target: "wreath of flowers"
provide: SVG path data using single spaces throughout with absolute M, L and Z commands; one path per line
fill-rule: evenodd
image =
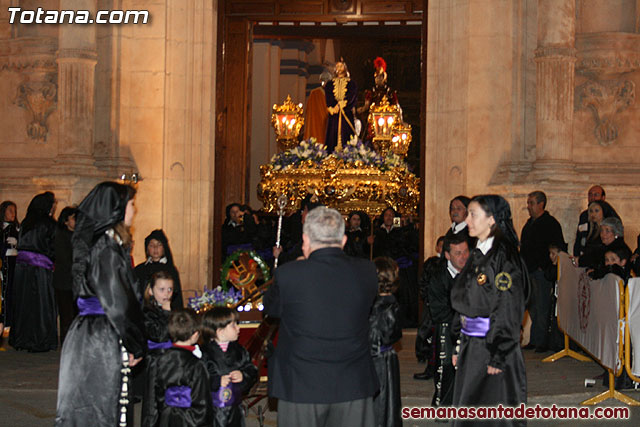
M 239 259 L 241 255 L 245 253 L 248 254 L 250 259 L 256 262 L 261 271 L 264 283 L 270 279 L 270 269 L 262 257 L 260 257 L 254 250 L 239 249 L 228 256 L 222 266 L 221 275 L 221 285 L 224 290 L 229 289 L 229 282 L 228 278 L 230 269 L 235 261 Z

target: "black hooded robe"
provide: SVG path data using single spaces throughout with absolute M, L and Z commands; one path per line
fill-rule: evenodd
M 54 203 L 54 197 L 52 193 L 45 193 L 34 197 L 31 203 L 20 234 L 12 294 L 12 324 L 9 340 L 9 344 L 18 350 L 27 350 L 31 352 L 41 352 L 58 349 L 57 312 L 54 291 L 52 286 L 54 251 L 54 241 L 56 222 L 48 215 Z
M 129 253 L 120 243 L 110 227 L 123 219 L 127 200 L 119 200 L 122 184 L 104 183 L 98 185 L 78 207 L 77 223 L 73 238 L 74 256 L 73 270 L 74 280 L 73 286 L 74 296 L 78 298 L 96 298 L 105 314 L 79 314 L 72 323 L 64 343 L 61 355 L 55 427 L 72 426 L 112 427 L 126 424 L 126 404 L 121 403 L 128 400 L 129 377 L 128 358 L 130 352 L 135 358 L 143 357 L 147 348 L 143 317 L 140 305 L 134 293 L 135 279 L 131 266 Z
M 171 347 L 162 354 L 150 360 L 144 404 L 142 427 L 208 427 L 212 425 L 212 410 L 211 395 L 206 367 L 203 362 L 196 357 L 188 349 L 177 347 Z M 190 396 L 190 402 L 184 407 L 179 407 L 167 402 L 169 388 L 183 387 Z
M 220 382 L 221 376 L 229 374 L 231 371 L 238 370 L 242 372 L 243 378 L 242 382 L 234 384 L 230 383 L 230 386 L 237 395 L 233 397 L 236 403 L 230 406 L 221 407 L 214 405 L 214 427 L 244 427 L 244 416 L 242 408 L 240 406 L 243 394 L 247 393 L 256 381 L 258 376 L 257 369 L 253 364 L 247 350 L 236 341 L 230 342 L 226 352 L 225 353 L 215 341 L 212 341 L 203 345 L 203 360 L 205 361 L 209 375 L 212 394 L 220 393 Z
M 514 407 L 527 402 L 527 387 L 525 367 L 521 348 L 519 344 L 521 326 L 529 287 L 527 271 L 516 249 L 508 243 L 496 238 L 491 249 L 484 255 L 478 248 L 474 249 L 463 271 L 458 275 L 451 291 L 452 306 L 460 315 L 472 318 L 479 317 L 490 317 L 490 327 L 485 337 L 471 336 L 461 333 L 460 346 L 458 355 L 453 398 L 453 406 L 496 406 L 500 404 L 505 406 Z M 491 420 L 491 425 L 526 425 L 524 420 Z M 453 426 L 478 424 L 478 420 L 454 420 Z M 487 374 L 487 365 L 503 370 L 500 374 L 492 375 Z
M 3 278 L 2 285 L 2 304 L 0 316 L 0 322 L 4 322 L 4 327 L 10 327 L 12 323 L 12 306 L 14 276 L 16 261 L 16 251 L 6 240 L 11 237 L 18 240 L 20 227 L 17 222 L 0 222 L 0 257 L 2 257 L 2 272 Z
M 398 356 L 392 345 L 402 338 L 402 330 L 399 323 L 399 305 L 393 295 L 377 296 L 369 317 L 370 328 L 369 335 L 372 347 L 372 358 L 380 386 L 379 392 L 374 398 L 374 404 L 376 427 L 398 427 L 402 425 L 401 410 L 400 377 Z
M 147 247 L 151 239 L 155 239 L 162 243 L 164 250 L 164 257 L 158 262 L 154 262 L 149 257 L 145 262 L 138 264 L 135 268 L 135 273 L 138 279 L 138 291 L 139 295 L 143 295 L 147 285 L 151 279 L 151 276 L 158 271 L 167 271 L 173 278 L 173 293 L 171 303 L 171 309 L 183 308 L 184 306 L 179 272 L 175 266 L 171 250 L 166 236 L 162 230 L 158 229 L 150 233 L 145 239 L 145 253 L 148 258 Z

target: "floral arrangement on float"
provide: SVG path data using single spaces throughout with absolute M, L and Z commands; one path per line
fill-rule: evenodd
M 274 155 L 269 163 L 261 166 L 261 180 L 258 186 L 258 196 L 263 202 L 266 212 L 278 212 L 277 198 L 283 194 L 287 197 L 286 211 L 300 208 L 300 202 L 309 194 L 314 194 L 320 203 L 337 209 L 344 214 L 354 210 L 364 211 L 370 215 L 377 215 L 389 205 L 402 214 L 416 214 L 419 197 L 419 179 L 411 174 L 403 155 L 388 150 L 381 154 L 372 147 L 353 136 L 348 142 L 331 154 L 327 153 L 326 146 L 317 142 L 314 138 L 302 141 L 299 145 Z
M 232 287 L 225 289 L 220 285 L 212 289 L 207 289 L 206 285 L 201 296 L 196 291 L 196 295 L 188 299 L 188 306 L 199 313 L 207 311 L 216 306 L 227 306 L 231 307 L 236 305 L 242 298 L 242 292 Z
M 338 161 L 339 167 L 346 168 L 356 168 L 369 167 L 378 169 L 383 172 L 398 168 L 408 171 L 408 166 L 403 157 L 391 152 L 383 157 L 372 148 L 357 137 L 353 136 L 341 149 L 336 150 L 333 154 L 328 154 L 325 145 L 318 143 L 315 138 L 304 140 L 297 146 L 274 155 L 267 166 L 274 171 L 285 171 L 291 168 L 320 167 L 324 164 Z

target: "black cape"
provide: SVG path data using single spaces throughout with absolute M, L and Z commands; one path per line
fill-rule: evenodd
M 134 277 L 130 266 L 129 255 L 115 240 L 105 234 L 92 248 L 90 264 L 86 285 L 74 290 L 77 297 L 97 297 L 106 315 L 76 316 L 65 339 L 61 357 L 56 426 L 80 426 L 91 420 L 91 426 L 117 426 L 121 386 L 125 376 L 122 372 L 122 345 L 136 357 L 144 356 L 146 349 L 146 340 L 142 313 L 132 288 Z
M 522 352 L 519 344 L 521 327 L 525 306 L 529 293 L 529 286 L 527 270 L 516 249 L 507 242 L 496 238 L 491 249 L 485 255 L 478 249 L 474 249 L 464 269 L 457 277 L 451 292 L 452 307 L 462 316 L 471 317 L 490 317 L 490 327 L 485 337 L 473 337 L 461 334 L 454 389 L 453 406 L 494 406 L 500 404 L 507 406 L 517 406 L 521 403 L 526 403 L 526 374 Z M 503 370 L 500 374 L 490 376 L 487 372 L 487 365 Z M 521 424 L 525 423 L 504 421 L 499 425 Z M 466 425 L 462 420 L 455 420 L 453 425 Z
M 125 414 L 128 397 L 129 370 L 124 363 L 131 353 L 135 358 L 144 357 L 147 348 L 143 317 L 140 304 L 134 292 L 135 277 L 131 268 L 130 254 L 117 239 L 112 227 L 124 220 L 127 202 L 134 192 L 130 187 L 112 182 L 105 182 L 96 186 L 78 207 L 76 227 L 72 238 L 73 250 L 73 293 L 76 298 L 97 298 L 104 314 L 89 314 L 77 316 L 73 322 L 64 343 L 61 356 L 56 421 L 55 426 L 86 426 L 89 419 L 92 426 L 114 427 Z
M 242 382 L 237 384 L 237 389 L 239 393 L 246 394 L 255 383 L 258 375 L 257 369 L 252 363 L 248 352 L 236 341 L 230 342 L 226 352 L 222 350 L 215 340 L 203 345 L 203 360 L 205 361 L 209 375 L 211 389 L 214 393 L 218 391 L 220 387 L 221 376 L 229 374 L 231 371 L 238 370 L 242 372 L 243 378 Z M 214 406 L 214 419 L 213 426 L 218 427 L 240 427 L 244 426 L 244 415 L 239 404 L 222 408 Z
M 168 349 L 161 355 L 150 361 L 147 373 L 147 384 L 145 396 L 143 403 L 143 418 L 142 427 L 148 427 L 211 426 L 213 416 L 211 394 L 205 364 L 186 349 L 173 347 Z M 165 401 L 165 393 L 169 387 L 185 386 L 191 388 L 191 407 L 183 408 L 167 405 Z
M 167 271 L 173 278 L 173 293 L 171 303 L 171 308 L 176 309 L 184 307 L 180 277 L 178 270 L 175 266 L 171 250 L 166 236 L 160 228 L 151 232 L 145 239 L 145 253 L 148 258 L 146 261 L 137 265 L 134 270 L 138 280 L 138 288 L 136 291 L 139 296 L 143 295 L 146 288 L 150 281 L 153 274 L 159 271 Z M 164 247 L 164 262 L 155 262 L 151 260 L 147 251 L 148 243 L 153 239 L 158 240 Z
M 434 375 L 435 392 L 432 401 L 432 406 L 450 406 L 453 398 L 453 388 L 455 376 L 455 370 L 452 364 L 453 346 L 453 340 L 451 332 L 451 324 L 455 314 L 451 306 L 450 294 L 455 280 L 448 271 L 448 264 L 446 258 L 443 258 L 428 278 L 427 291 L 429 302 L 429 309 L 435 326 L 436 368 Z
M 58 340 L 57 327 L 57 311 L 54 292 L 52 285 L 53 270 L 22 263 L 17 263 L 15 269 L 14 284 L 12 292 L 12 326 L 9 339 L 9 344 L 18 350 L 26 350 L 34 352 L 48 351 L 57 349 Z M 28 229 L 23 228 L 20 236 L 18 251 L 27 251 L 41 254 L 54 261 L 54 240 L 56 224 L 50 216 L 44 216 Z
M 399 306 L 393 295 L 378 296 L 374 304 L 369 317 L 370 327 L 369 335 L 372 347 L 372 356 L 380 387 L 379 393 L 374 398 L 375 421 L 377 427 L 396 427 L 402 425 L 401 412 L 400 377 L 398 356 L 394 349 L 390 347 L 402 338 L 402 330 L 398 321 Z
M 5 327 L 11 326 L 12 322 L 12 309 L 13 287 L 14 276 L 16 261 L 16 255 L 7 255 L 7 251 L 13 247 L 6 240 L 11 237 L 18 240 L 19 236 L 19 225 L 15 222 L 0 222 L 0 252 L 0 256 L 2 260 L 2 270 L 3 280 L 2 285 L 0 322 L 4 322 Z

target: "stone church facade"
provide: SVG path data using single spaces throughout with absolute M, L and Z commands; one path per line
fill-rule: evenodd
M 640 82 L 640 11 L 636 0 L 546 0 L 282 1 L 44 0 L 38 1 L 0 0 L 0 199 L 17 201 L 20 220 L 33 194 L 47 190 L 55 191 L 60 207 L 80 201 L 93 185 L 103 180 L 138 175 L 137 215 L 134 228 L 134 259 L 143 261 L 143 238 L 156 227 L 166 230 L 185 288 L 194 290 L 211 283 L 219 268 L 219 231 L 227 202 L 249 202 L 253 189 L 249 178 L 252 161 L 250 110 L 265 108 L 251 105 L 251 91 L 259 88 L 260 80 L 250 75 L 251 31 L 256 22 L 331 22 L 340 26 L 350 22 L 421 21 L 423 28 L 423 137 L 414 136 L 414 143 L 421 144 L 423 188 L 423 253 L 430 256 L 434 241 L 448 226 L 448 200 L 457 194 L 500 193 L 511 201 L 516 228 L 520 229 L 526 220 L 526 193 L 540 189 L 549 195 L 548 210 L 562 222 L 566 240 L 572 242 L 579 212 L 586 208 L 586 191 L 591 184 L 601 183 L 624 222 L 627 241 L 633 249 L 640 225 L 636 192 L 640 176 L 640 115 L 635 100 L 635 88 Z M 8 7 L 89 10 L 149 10 L 148 24 L 96 25 L 10 24 Z

